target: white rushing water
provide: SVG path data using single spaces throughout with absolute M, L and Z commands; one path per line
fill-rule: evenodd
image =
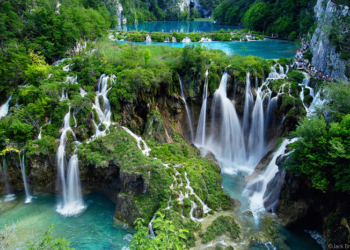
M 194 140 L 194 136 L 192 122 L 191 114 L 187 104 L 183 89 L 182 81 L 179 75 L 178 74 L 179 84 L 180 82 L 181 96 L 182 100 L 184 101 L 187 114 L 189 127 L 190 128 L 191 138 L 191 142 L 195 141 Z
M 70 159 L 68 165 L 68 171 L 67 178 L 65 173 L 66 165 L 66 154 L 67 132 L 69 131 L 72 135 L 76 141 L 75 135 L 70 126 L 70 121 L 71 109 L 70 107 L 68 113 L 64 116 L 63 127 L 61 131 L 60 142 L 56 157 L 57 157 L 57 163 L 58 173 L 62 190 L 62 201 L 58 205 L 56 211 L 61 214 L 65 216 L 71 216 L 80 214 L 86 207 L 83 202 L 81 194 L 81 189 L 79 172 L 78 159 L 76 151 Z
M 194 191 L 192 187 L 190 186 L 190 182 L 187 176 L 187 172 L 185 170 L 185 178 L 187 182 L 187 184 L 185 188 L 189 190 L 190 191 L 189 195 L 194 195 L 201 204 L 203 207 L 203 212 L 204 214 L 208 214 L 209 210 L 210 212 L 211 210 L 200 198 Z
M 24 203 L 30 203 L 32 200 L 32 198 L 29 192 L 29 188 L 28 187 L 26 174 L 25 165 L 25 153 L 24 149 L 19 152 L 19 158 L 21 170 L 22 176 L 25 192 L 26 198 Z M 22 155 L 21 157 L 21 153 L 22 151 Z
M 146 38 L 145 42 L 150 43 L 148 42 L 152 42 L 151 36 L 149 35 L 147 35 Z
M 129 129 L 125 127 L 121 127 L 134 138 L 136 139 L 138 148 L 140 149 L 143 154 L 143 155 L 148 156 L 149 156 L 149 153 L 151 150 L 147 145 L 145 141 L 140 137 L 139 137 L 136 135 Z M 142 142 L 144 149 L 142 149 L 141 144 Z
M 198 145 L 205 145 L 206 141 L 205 139 L 206 133 L 206 119 L 207 107 L 208 87 L 208 74 L 209 76 L 208 69 L 205 74 L 205 82 L 203 90 L 203 97 L 202 106 L 201 110 L 198 124 L 197 129 L 196 138 L 195 143 Z
M 4 117 L 8 114 L 9 108 L 9 102 L 11 101 L 12 97 L 12 95 L 11 95 L 4 104 L 0 106 L 0 120 L 3 116 Z
M 279 147 L 277 151 L 273 153 L 273 157 L 269 163 L 266 167 L 264 172 L 253 179 L 248 183 L 245 189 L 244 194 L 251 195 L 250 200 L 250 207 L 255 217 L 259 213 L 265 211 L 264 203 L 268 197 L 266 195 L 267 186 L 274 177 L 279 170 L 278 166 L 276 161 L 278 157 L 283 156 L 285 153 L 286 148 L 288 144 L 295 142 L 298 139 L 296 138 L 290 140 L 286 138 Z
M 95 109 L 99 119 L 100 123 L 99 122 L 98 126 L 93 118 L 93 121 L 95 128 L 96 133 L 93 139 L 104 136 L 106 136 L 107 132 L 109 132 L 109 128 L 111 124 L 111 115 L 112 115 L 110 103 L 108 98 L 107 97 L 108 92 L 112 87 L 108 88 L 108 84 L 111 83 L 110 84 L 114 83 L 115 79 L 114 75 L 110 76 L 110 77 L 103 74 L 100 78 L 98 82 L 98 89 L 96 93 L 95 100 L 95 102 L 92 107 Z M 100 97 L 102 100 L 102 106 L 100 103 Z M 103 124 L 104 128 L 103 130 L 102 124 Z

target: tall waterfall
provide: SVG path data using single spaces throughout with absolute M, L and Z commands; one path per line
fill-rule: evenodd
M 205 126 L 206 128 L 206 120 L 207 106 L 208 86 L 208 74 L 209 76 L 208 69 L 205 74 L 205 82 L 203 90 L 203 101 L 198 124 L 197 130 L 195 143 L 198 145 L 204 145 L 206 141 L 205 139 L 206 133 Z
M 194 140 L 194 137 L 193 130 L 191 114 L 187 104 L 183 89 L 182 81 L 179 75 L 178 74 L 179 83 L 180 81 L 181 97 L 183 101 L 184 101 L 187 114 L 188 120 L 191 136 L 191 142 L 195 141 Z
M 205 86 L 203 96 L 203 102 L 197 130 L 195 145 L 211 151 L 219 162 L 223 171 L 227 173 L 234 173 L 238 170 L 252 172 L 266 152 L 266 132 L 275 121 L 275 112 L 277 108 L 277 102 L 278 96 L 271 98 L 272 92 L 268 87 L 270 80 L 277 78 L 279 79 L 283 76 L 276 72 L 275 65 L 267 78 L 260 87 L 258 83 L 259 79 L 255 78 L 255 87 L 251 83 L 251 75 L 248 71 L 246 75 L 245 95 L 244 112 L 242 121 L 238 118 L 234 104 L 227 96 L 227 82 L 228 74 L 224 73 L 219 87 L 214 94 L 211 112 L 210 131 L 205 131 L 207 102 L 207 85 Z M 252 92 L 253 87 L 256 92 L 256 96 L 255 101 Z M 279 94 L 283 94 L 284 88 L 282 87 Z M 264 109 L 264 103 L 268 105 L 266 111 Z
M 254 107 L 252 113 L 252 121 L 249 134 L 248 152 L 249 154 L 249 165 L 253 166 L 255 167 L 258 163 L 265 153 L 265 131 L 264 116 L 264 112 L 262 96 L 262 92 L 261 88 L 258 88 L 257 95 Z
M 224 73 L 219 87 L 215 92 L 212 107 L 211 133 L 207 141 L 201 140 L 202 144 L 198 143 L 200 136 L 205 139 L 205 130 L 203 130 L 204 123 L 205 121 L 202 116 L 206 108 L 206 103 L 203 102 L 200 121 L 197 130 L 197 141 L 196 143 L 197 147 L 202 147 L 207 149 L 214 153 L 224 172 L 233 172 L 235 171 L 232 165 L 236 166 L 244 164 L 246 161 L 246 156 L 244 139 L 240 123 L 234 106 L 230 99 L 227 96 L 227 82 L 228 74 Z
M 61 131 L 60 142 L 56 157 L 57 157 L 57 162 L 58 174 L 61 182 L 63 201 L 62 199 L 62 203 L 58 204 L 56 211 L 61 214 L 65 216 L 70 216 L 79 214 L 85 207 L 82 200 L 81 191 L 79 172 L 78 161 L 78 157 L 75 151 L 73 156 L 69 159 L 67 181 L 66 179 L 65 170 L 67 163 L 65 150 L 67 141 L 67 132 L 70 131 L 76 142 L 75 135 L 70 126 L 70 121 L 71 109 L 69 106 L 69 111 L 65 116 L 63 122 L 63 127 Z
M 13 191 L 12 189 L 8 179 L 7 174 L 6 166 L 7 166 L 6 162 L 6 158 L 4 157 L 3 156 L 2 173 L 2 177 L 4 181 L 5 189 L 6 193 L 4 201 L 5 202 L 11 201 L 16 199 L 15 193 L 14 195 L 12 192 Z
M 250 107 L 252 96 L 251 89 L 250 72 L 247 72 L 246 78 L 245 95 L 244 113 L 243 122 L 243 127 L 246 135 L 247 129 L 249 129 L 249 123 Z
M 9 108 L 9 103 L 12 98 L 12 94 L 4 104 L 0 106 L 0 120 L 3 116 L 4 117 L 8 114 Z
M 96 93 L 95 102 L 93 105 L 93 109 L 95 109 L 98 115 L 99 121 L 100 119 L 100 124 L 97 125 L 95 121 L 93 120 L 96 132 L 95 137 L 96 138 L 103 136 L 105 136 L 109 130 L 109 128 L 111 124 L 111 115 L 112 115 L 110 103 L 108 98 L 107 97 L 108 92 L 111 88 L 112 87 L 108 88 L 108 82 L 113 83 L 115 80 L 115 76 L 113 75 L 110 77 L 103 74 L 100 78 L 98 82 L 98 89 Z M 101 107 L 100 102 L 100 98 L 104 99 L 103 100 L 103 104 Z M 105 129 L 103 129 L 102 124 L 104 125 Z
M 32 197 L 30 195 L 28 186 L 27 181 L 25 170 L 25 153 L 24 149 L 19 152 L 19 158 L 21 170 L 23 182 L 24 183 L 24 187 L 26 196 L 25 202 L 23 203 L 30 203 L 32 199 Z M 23 152 L 22 154 L 22 158 L 21 156 L 21 152 Z

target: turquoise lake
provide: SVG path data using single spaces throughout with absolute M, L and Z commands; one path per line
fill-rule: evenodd
M 282 57 L 290 58 L 294 57 L 298 48 L 297 44 L 293 42 L 274 39 L 269 39 L 260 41 L 238 42 L 206 42 L 200 43 L 207 48 L 216 49 L 224 51 L 226 54 L 231 55 L 237 54 L 246 56 L 251 55 L 265 58 L 266 59 L 278 59 Z M 135 44 L 150 45 L 157 45 L 173 47 L 184 47 L 190 44 L 200 44 L 198 43 L 186 43 L 178 42 L 174 43 L 170 42 L 169 43 L 151 42 L 148 43 L 144 42 L 135 42 Z M 245 51 L 241 48 L 244 46 L 247 47 Z M 120 43 L 129 43 L 126 41 L 120 41 Z
M 12 249 L 27 249 L 25 245 L 28 240 L 34 240 L 43 235 L 50 225 L 54 224 L 54 231 L 53 236 L 66 238 L 71 243 L 70 247 L 80 250 L 106 250 L 113 249 L 120 250 L 129 245 L 133 235 L 123 225 L 117 224 L 113 221 L 113 216 L 115 209 L 115 204 L 111 201 L 102 193 L 96 193 L 84 195 L 83 198 L 87 208 L 83 213 L 76 217 L 63 217 L 55 211 L 56 207 L 56 197 L 52 195 L 38 195 L 28 204 L 24 204 L 24 192 L 16 193 L 17 198 L 16 200 L 4 203 L 2 197 L 0 197 L 0 226 L 14 222 L 19 222 L 18 229 L 12 242 L 16 248 Z
M 115 29 L 120 30 L 130 31 L 134 30 L 136 31 L 159 32 L 174 32 L 174 31 L 187 33 L 196 31 L 205 32 L 211 32 L 218 31 L 221 29 L 228 30 L 226 29 L 236 30 L 244 28 L 241 26 L 217 25 L 212 21 L 159 21 L 155 22 L 140 23 L 136 25 L 124 25 Z

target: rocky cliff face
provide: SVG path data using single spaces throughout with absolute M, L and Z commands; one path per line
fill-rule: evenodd
M 340 6 L 334 3 L 330 0 L 326 1 L 322 0 L 318 0 L 316 5 L 314 9 L 316 15 L 317 23 L 317 27 L 314 33 L 310 42 L 310 48 L 313 55 L 312 63 L 314 67 L 318 70 L 323 72 L 336 79 L 340 78 L 346 81 L 348 80 L 345 74 L 347 62 L 341 58 L 340 53 L 337 53 L 335 46 L 331 44 L 329 37 L 329 32 L 331 27 L 334 23 L 334 19 L 340 21 L 340 18 L 347 16 L 349 12 L 349 6 Z M 341 32 L 347 33 L 349 32 L 346 28 Z
M 333 192 L 324 193 L 319 190 L 317 190 L 311 186 L 311 181 L 287 173 L 282 189 L 280 200 L 276 213 L 282 220 L 283 224 L 288 227 L 298 227 L 307 230 L 316 230 L 321 233 L 321 234 L 326 241 L 325 245 L 334 244 L 338 245 L 341 244 L 350 244 L 350 227 L 349 229 L 350 217 L 349 212 L 350 202 L 349 195 L 343 193 Z

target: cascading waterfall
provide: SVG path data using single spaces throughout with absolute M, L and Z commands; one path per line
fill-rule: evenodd
M 21 170 L 23 182 L 26 196 L 25 202 L 23 203 L 30 203 L 32 199 L 32 197 L 30 195 L 28 186 L 27 181 L 25 170 L 25 153 L 24 149 L 19 152 L 19 158 Z M 22 158 L 21 156 L 21 152 L 23 152 L 22 154 Z
M 247 160 L 246 156 L 244 138 L 241 127 L 234 105 L 228 97 L 227 99 L 227 82 L 228 74 L 224 73 L 219 87 L 214 94 L 214 97 L 212 107 L 211 135 L 209 139 L 202 144 L 195 143 L 197 147 L 202 147 L 207 149 L 214 153 L 224 172 L 233 173 L 240 166 L 244 166 Z M 198 139 L 198 134 L 201 135 L 201 128 L 199 124 L 197 131 L 197 137 Z M 217 112 L 219 115 L 218 119 L 214 116 Z M 202 123 L 201 117 L 200 119 L 200 124 Z M 203 106 L 202 108 L 201 115 L 203 112 Z M 235 166 L 235 169 L 231 166 Z
M 264 173 L 251 180 L 247 185 L 245 189 L 244 193 L 249 195 L 252 194 L 250 198 L 250 207 L 256 217 L 259 212 L 265 211 L 264 204 L 267 198 L 266 195 L 267 186 L 274 177 L 279 170 L 278 166 L 276 163 L 277 158 L 285 153 L 286 148 L 288 144 L 295 142 L 297 138 L 289 140 L 289 139 L 284 140 L 276 152 L 274 152 L 273 157 L 270 162 L 265 169 Z
M 249 134 L 248 152 L 249 156 L 248 165 L 255 167 L 264 155 L 265 151 L 265 134 L 264 113 L 262 96 L 262 92 L 261 88 L 258 88 L 257 95 L 254 107 L 252 113 L 252 121 Z
M 112 84 L 115 80 L 115 76 L 113 75 L 110 77 L 103 74 L 100 78 L 98 84 L 98 89 L 96 93 L 95 102 L 93 105 L 93 109 L 95 109 L 99 117 L 100 123 L 98 126 L 93 118 L 93 121 L 96 132 L 94 138 L 99 138 L 97 137 L 105 136 L 109 130 L 109 128 L 111 124 L 111 115 L 112 115 L 110 103 L 108 98 L 107 97 L 108 92 L 112 87 L 108 88 L 108 80 L 110 80 Z M 101 107 L 99 98 L 103 98 L 103 106 Z M 105 128 L 103 130 L 102 124 L 103 124 Z
M 189 126 L 190 128 L 191 138 L 191 142 L 195 141 L 194 140 L 194 136 L 192 122 L 191 114 L 187 104 L 183 89 L 182 82 L 182 81 L 179 75 L 178 74 L 179 83 L 180 81 L 181 97 L 183 101 L 184 101 L 187 114 Z
M 149 35 L 147 35 L 146 38 L 145 42 L 152 42 L 151 36 Z
M 127 128 L 126 127 L 122 127 L 124 130 L 134 138 L 136 139 L 138 148 L 140 149 L 143 154 L 143 155 L 148 156 L 149 156 L 149 153 L 151 150 L 147 145 L 145 141 L 140 137 L 139 137 L 136 135 L 131 131 Z M 142 142 L 144 150 L 143 148 L 142 150 L 141 144 Z
M 150 221 L 148 226 L 149 230 L 149 238 L 154 238 L 155 236 L 155 234 L 153 228 L 153 221 L 156 217 L 156 212 L 153 216 L 151 221 Z
M 69 112 L 64 116 L 63 127 L 61 133 L 60 140 L 60 144 L 57 153 L 57 160 L 58 174 L 61 182 L 62 192 L 62 196 L 63 198 L 62 203 L 59 203 L 56 210 L 59 213 L 65 216 L 71 216 L 76 215 L 82 212 L 86 207 L 83 203 L 81 192 L 80 179 L 79 175 L 78 158 L 76 151 L 70 159 L 68 164 L 68 168 L 67 181 L 66 179 L 65 170 L 67 163 L 66 158 L 66 154 L 65 150 L 67 141 L 67 132 L 70 131 L 76 142 L 75 135 L 70 126 L 70 121 L 71 109 L 69 106 Z
M 200 145 L 204 145 L 206 142 L 205 138 L 206 134 L 206 129 L 205 131 L 206 125 L 206 120 L 207 106 L 208 86 L 208 74 L 209 76 L 208 69 L 205 74 L 205 82 L 203 90 L 203 101 L 198 125 L 197 130 L 195 143 L 200 146 Z
M 4 117 L 8 114 L 9 108 L 9 102 L 11 101 L 12 97 L 12 95 L 11 95 L 6 102 L 2 105 L 1 104 L 0 111 L 0 120 L 3 116 Z

